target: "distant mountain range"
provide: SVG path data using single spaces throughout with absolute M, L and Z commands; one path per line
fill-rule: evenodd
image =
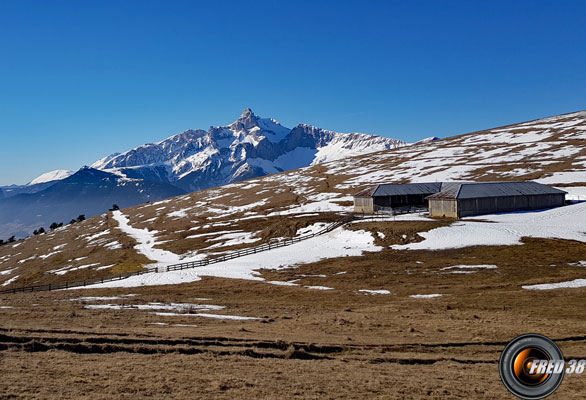
M 286 128 L 274 119 L 259 117 L 247 108 L 236 121 L 227 126 L 212 127 L 208 130 L 188 130 L 157 143 L 147 144 L 122 153 L 115 153 L 95 162 L 89 167 L 84 167 L 75 173 L 64 170 L 51 171 L 36 178 L 26 185 L 0 188 L 0 239 L 11 235 L 24 236 L 41 226 L 45 227 L 54 222 L 66 222 L 80 214 L 91 216 L 103 213 L 115 203 L 121 207 L 128 207 L 181 194 L 347 157 L 404 146 L 405 142 L 395 139 L 360 133 L 339 133 L 300 123 L 292 129 Z
M 387 182 L 507 181 L 530 180 L 558 187 L 568 192 L 567 200 L 586 201 L 586 111 L 535 120 L 402 147 L 355 157 L 350 157 L 298 170 L 293 173 L 282 173 L 220 187 L 124 210 L 115 218 L 94 218 L 58 229 L 54 232 L 8 246 L 0 246 L 0 285 L 6 284 L 6 288 L 60 280 L 74 280 L 94 278 L 114 273 L 108 268 L 128 262 L 144 263 L 146 256 L 151 262 L 196 257 L 214 257 L 237 248 L 257 245 L 270 238 L 306 233 L 324 226 L 332 217 L 321 214 L 353 211 L 352 195 L 374 183 Z M 545 232 L 557 232 L 555 237 L 566 249 L 576 245 L 561 240 L 567 237 L 555 214 L 538 212 L 531 216 L 520 214 L 511 215 L 512 230 L 504 236 L 521 237 L 525 231 L 537 238 Z M 106 172 L 89 169 L 78 172 L 79 181 L 70 183 L 75 189 L 58 186 L 47 190 L 47 196 L 57 196 L 64 191 L 59 201 L 63 202 L 84 188 L 91 192 L 96 186 L 125 184 L 127 190 L 140 181 L 128 181 L 123 177 Z M 76 204 L 69 202 L 66 207 L 72 207 L 66 221 L 77 216 Z M 484 243 L 492 243 L 490 224 L 486 224 Z M 112 195 L 101 207 L 106 210 L 118 195 Z M 73 179 L 76 175 L 60 181 L 59 186 Z M 283 218 L 292 217 L 291 224 L 284 224 Z M 559 208 L 560 216 L 569 208 Z M 570 210 L 567 216 L 580 214 Z M 86 181 L 93 181 L 93 185 L 85 186 Z M 302 221 L 308 222 L 308 231 Z M 349 254 L 344 250 L 339 255 Z
M 187 191 L 199 190 L 266 175 L 351 156 L 398 147 L 407 144 L 399 140 L 358 133 L 347 134 L 329 131 L 301 123 L 292 129 L 284 127 L 277 120 L 257 117 L 250 109 L 246 109 L 236 121 L 228 126 L 212 127 L 207 131 L 201 130 L 189 130 L 158 143 L 144 145 L 121 154 L 113 154 L 92 164 L 92 168 L 108 171 L 132 178 L 160 182 L 171 183 Z

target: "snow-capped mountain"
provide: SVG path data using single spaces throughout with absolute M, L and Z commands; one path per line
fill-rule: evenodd
M 61 180 L 66 178 L 70 176 L 75 172 L 67 170 L 55 170 L 43 174 L 34 179 L 26 185 L 28 186 L 43 183 L 51 182 Z
M 351 156 L 399 147 L 407 144 L 399 140 L 360 133 L 341 133 L 325 130 L 301 123 L 292 129 L 286 128 L 274 119 L 257 117 L 250 109 L 246 109 L 236 121 L 227 126 L 211 127 L 208 131 L 200 130 L 189 130 L 157 143 L 147 144 L 121 154 L 114 154 L 97 161 L 90 167 L 123 175 L 131 178 L 171 183 L 185 190 L 198 190 L 292 169 L 298 168 Z
M 123 208 L 188 192 L 217 186 L 351 156 L 399 147 L 406 144 L 399 140 L 358 133 L 339 133 L 301 124 L 292 129 L 286 128 L 274 119 L 257 117 L 250 109 L 246 109 L 238 119 L 230 125 L 213 127 L 208 130 L 188 130 L 157 143 L 147 144 L 121 154 L 116 153 L 98 160 L 90 167 L 85 167 L 76 172 L 57 170 L 43 174 L 26 185 L 4 187 L 0 194 L 0 236 L 24 236 L 40 226 L 46 226 L 52 222 L 66 222 L 82 213 L 88 217 L 106 211 L 114 202 Z
M 332 218 L 332 213 L 347 213 L 353 210 L 353 194 L 374 184 L 389 182 L 500 181 L 521 181 L 532 180 L 561 188 L 568 192 L 567 199 L 585 201 L 586 194 L 586 111 L 582 111 L 435 140 L 357 157 L 350 157 L 326 163 L 187 194 L 123 210 L 118 219 L 111 214 L 66 226 L 48 235 L 39 235 L 14 246 L 0 246 L 0 270 L 7 271 L 0 278 L 0 285 L 8 281 L 15 287 L 33 283 L 44 284 L 52 277 L 62 279 L 50 271 L 67 269 L 65 280 L 76 280 L 104 276 L 109 270 L 103 268 L 114 264 L 164 262 L 175 257 L 186 260 L 192 257 L 212 257 L 232 251 L 235 246 L 255 246 L 275 236 L 296 236 L 304 218 L 322 222 L 321 228 Z M 561 207 L 552 213 L 535 215 L 511 214 L 515 224 L 481 228 L 491 232 L 499 232 L 516 242 L 523 236 L 542 238 L 554 233 L 556 239 L 584 240 L 582 217 L 585 208 L 583 203 L 576 208 Z M 40 201 L 49 196 L 58 201 L 65 201 L 89 180 L 95 182 L 87 198 L 92 198 L 104 182 L 114 192 L 119 184 L 127 182 L 125 188 L 129 191 L 136 182 L 100 171 L 85 170 L 32 197 Z M 2 211 L 26 202 L 30 196 L 21 196 L 18 200 L 0 199 L 0 239 L 9 237 L 8 233 L 2 234 Z M 72 208 L 80 202 L 76 199 L 61 206 L 68 211 L 67 218 L 74 218 L 79 210 Z M 89 257 L 76 263 L 63 254 L 76 254 Z M 107 209 L 119 196 L 114 195 L 100 209 Z M 483 233 L 474 236 L 487 244 L 491 239 Z M 32 215 L 31 208 L 20 215 Z M 348 255 L 345 248 L 339 256 Z
M 42 183 L 34 185 L 43 190 L 26 193 L 20 193 L 0 200 L 0 237 L 8 237 L 12 235 L 25 236 L 41 226 L 46 228 L 53 222 L 67 222 L 81 214 L 88 217 L 106 212 L 114 203 L 121 207 L 127 207 L 178 195 L 186 192 L 170 184 L 131 179 L 107 172 L 85 167 L 66 178 L 55 181 L 45 188 Z

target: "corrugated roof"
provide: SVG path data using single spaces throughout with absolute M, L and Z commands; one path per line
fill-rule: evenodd
M 449 183 L 444 183 L 442 186 L 441 191 L 427 197 L 428 198 L 457 198 L 459 192 L 461 187 L 461 183 L 447 182 Z
M 436 193 L 440 191 L 442 187 L 442 183 L 435 182 L 437 183 L 418 183 L 396 184 L 381 184 L 370 187 L 356 194 L 357 197 L 378 197 L 385 196 L 406 195 L 429 194 Z
M 375 192 L 373 193 L 373 197 L 384 196 L 407 195 L 428 194 L 432 193 L 436 193 L 440 191 L 443 183 L 408 183 L 406 184 L 383 184 L 379 185 Z
M 375 186 L 371 186 L 355 194 L 354 197 L 372 197 L 373 193 L 375 192 L 379 185 L 373 185 Z
M 430 199 L 443 198 L 460 199 L 475 198 L 498 197 L 530 195 L 555 194 L 567 193 L 561 190 L 535 182 L 481 182 L 477 183 L 455 183 L 445 184 L 440 192 L 427 197 Z

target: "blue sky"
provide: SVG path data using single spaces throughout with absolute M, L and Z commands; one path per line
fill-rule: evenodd
M 0 2 L 0 185 L 25 183 L 46 170 L 75 169 L 111 153 L 162 139 L 189 128 L 202 128 L 230 123 L 248 106 L 261 116 L 272 116 L 291 128 L 299 121 L 338 131 L 361 131 L 411 141 L 430 136 L 443 137 L 586 108 L 586 1 L 556 1 L 293 1 L 37 1 L 17 0 Z

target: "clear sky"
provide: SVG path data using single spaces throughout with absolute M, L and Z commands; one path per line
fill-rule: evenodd
M 275 118 L 288 127 L 303 122 L 342 132 L 359 131 L 412 141 L 429 136 L 443 137 L 586 108 L 586 1 L 561 1 L 291 1 L 50 1 L 7 0 L 0 3 L 0 185 L 25 183 L 41 173 L 55 169 L 76 169 L 108 154 L 166 138 L 183 130 L 230 123 L 248 106 L 260 116 Z

